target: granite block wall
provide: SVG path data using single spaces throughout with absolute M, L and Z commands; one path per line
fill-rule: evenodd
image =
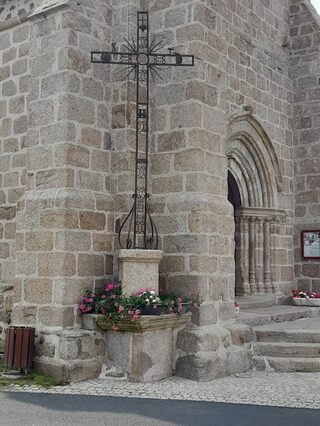
M 279 292 L 289 293 L 292 286 L 293 274 L 292 227 L 293 219 L 292 108 L 292 83 L 289 73 L 290 48 L 289 43 L 289 1 L 225 1 L 221 2 L 173 1 L 148 2 L 156 37 L 162 38 L 166 47 L 176 47 L 178 51 L 195 55 L 195 69 L 172 69 L 163 74 L 163 81 L 157 81 L 153 88 L 154 109 L 152 121 L 153 131 L 152 142 L 151 187 L 153 208 L 161 237 L 161 246 L 165 254 L 162 270 L 162 285 L 166 288 L 197 288 L 202 298 L 216 302 L 230 301 L 234 300 L 234 227 L 233 212 L 226 200 L 227 194 L 227 169 L 226 147 L 232 116 L 248 110 L 261 125 L 271 140 L 279 162 L 283 183 L 281 191 L 277 192 L 277 208 L 286 211 L 286 222 L 271 224 L 272 266 L 272 278 Z
M 113 199 L 110 193 L 110 115 L 107 103 L 110 95 L 108 90 L 109 70 L 100 68 L 91 69 L 90 52 L 95 49 L 102 49 L 109 40 L 111 21 L 111 10 L 107 1 L 89 2 L 83 7 L 75 2 L 68 8 L 60 5 L 44 12 L 36 8 L 25 23 L 15 26 L 12 20 L 9 29 L 4 28 L 0 35 L 2 46 L 2 111 L 0 156 L 1 166 L 1 262 L 2 304 L 6 309 L 13 298 L 9 288 L 14 287 L 11 321 L 15 324 L 36 326 L 38 337 L 36 364 L 40 370 L 48 365 L 53 374 L 77 379 L 78 369 L 76 359 L 81 358 L 88 368 L 80 377 L 99 371 L 101 354 L 87 350 L 90 340 L 95 347 L 100 336 L 82 336 L 87 346 L 77 346 L 78 335 L 57 334 L 57 330 L 80 328 L 77 303 L 85 290 L 100 288 L 107 276 L 113 275 Z M 3 311 L 3 324 L 8 320 L 7 309 Z
M 162 78 L 151 82 L 150 192 L 152 213 L 158 229 L 164 257 L 161 267 L 161 289 L 197 293 L 204 302 L 200 310 L 193 314 L 194 325 L 210 326 L 233 319 L 235 287 L 234 240 L 235 225 L 233 208 L 227 200 L 228 142 L 239 139 L 241 132 L 249 132 L 250 123 L 255 123 L 262 141 L 269 140 L 282 184 L 274 187 L 273 209 L 284 212 L 282 222 L 275 220 L 270 223 L 271 273 L 276 292 L 288 295 L 294 284 L 293 264 L 300 284 L 316 290 L 319 285 L 319 271 L 317 262 L 303 262 L 299 259 L 297 234 L 302 227 L 317 226 L 318 190 L 318 114 L 317 103 L 318 25 L 307 1 L 285 0 L 205 0 L 90 0 L 75 2 L 53 1 L 50 8 L 41 9 L 36 2 L 4 1 L 0 15 L 3 21 L 12 23 L 0 31 L 1 63 L 0 137 L 0 281 L 6 291 L 1 304 L 10 304 L 10 287 L 14 286 L 13 322 L 37 326 L 43 337 L 39 359 L 44 365 L 76 365 L 80 354 L 72 348 L 82 338 L 70 331 L 80 328 L 76 305 L 84 290 L 98 288 L 107 276 L 117 273 L 113 256 L 118 246 L 115 233 L 116 224 L 122 221 L 132 206 L 135 138 L 135 87 L 131 75 L 125 82 L 119 68 L 90 63 L 90 51 L 109 48 L 113 42 L 120 46 L 124 37 L 136 36 L 136 10 L 149 10 L 152 37 L 163 40 L 163 53 L 169 47 L 195 56 L 195 68 L 171 68 L 164 71 Z M 90 350 L 80 355 L 90 363 L 94 372 L 99 369 Z M 186 372 L 195 359 L 190 351 L 187 361 L 179 363 Z M 12 27 L 13 20 L 25 15 L 33 10 L 28 20 Z M 262 241 L 257 246 L 261 256 Z M 221 332 L 210 328 L 209 334 Z M 258 192 L 258 182 L 252 182 Z
M 26 138 L 28 123 L 29 61 L 30 44 L 29 43 L 30 31 L 29 22 L 24 22 L 5 31 L 6 22 L 16 16 L 26 8 L 30 11 L 32 2 L 25 2 L 24 7 L 10 2 L 5 2 L 0 10 L 0 15 L 3 27 L 0 33 L 1 58 L 0 79 L 1 90 L 0 111 L 0 208 L 0 297 L 1 303 L 0 322 L 5 325 L 9 320 L 12 307 L 12 290 L 15 283 L 16 235 L 16 226 L 17 204 L 25 192 L 26 176 Z
M 292 54 L 291 61 L 291 72 L 294 88 L 293 98 L 294 114 L 294 145 L 295 155 L 294 159 L 295 175 L 295 221 L 294 236 L 295 258 L 295 286 L 305 290 L 320 291 L 320 259 L 304 260 L 301 253 L 301 247 L 300 234 L 302 230 L 320 229 L 320 124 L 319 120 L 320 114 L 320 74 L 319 69 L 320 47 L 320 19 L 317 13 L 308 1 L 292 1 L 291 12 L 291 50 Z

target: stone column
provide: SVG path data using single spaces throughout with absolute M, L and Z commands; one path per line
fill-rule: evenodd
M 238 259 L 238 271 L 235 272 L 238 273 L 237 290 L 237 294 L 242 295 L 249 295 L 250 293 L 249 276 L 249 272 L 248 268 L 249 264 L 249 259 L 248 228 L 248 218 L 244 216 L 237 216 L 237 218 L 239 229 L 239 236 Z
M 201 370 L 206 369 L 206 380 L 223 375 L 223 371 L 227 362 L 225 350 L 217 344 L 217 352 L 206 352 L 203 348 L 213 347 L 210 342 L 221 342 L 222 328 L 234 317 L 235 277 L 234 254 L 234 209 L 227 199 L 228 191 L 227 178 L 228 164 L 225 147 L 230 111 L 225 92 L 227 77 L 223 65 L 223 53 L 217 46 L 224 43 L 225 35 L 219 32 L 225 23 L 217 11 L 217 2 L 204 2 L 188 0 L 181 2 L 153 1 L 150 16 L 158 25 L 154 35 L 164 40 L 164 45 L 169 45 L 182 52 L 195 55 L 195 67 L 187 69 L 174 67 L 164 74 L 165 85 L 162 80 L 152 93 L 157 118 L 152 125 L 153 136 L 151 166 L 151 186 L 154 220 L 158 227 L 164 257 L 161 269 L 161 288 L 189 294 L 198 293 L 202 301 L 200 309 L 193 309 L 192 322 L 200 328 L 205 327 L 200 333 L 206 335 L 204 344 L 198 345 L 190 355 L 190 348 L 178 359 L 176 367 L 177 374 L 189 377 L 199 376 Z M 195 341 L 191 327 L 186 333 L 186 341 Z
M 276 294 L 279 292 L 279 284 L 282 281 L 281 272 L 284 263 L 283 250 L 281 246 L 282 222 L 285 218 L 279 215 L 274 215 L 270 223 L 270 235 L 272 240 L 271 245 L 271 251 L 270 255 L 271 259 L 271 268 L 272 282 L 271 284 L 272 288 L 272 292 Z
M 268 293 L 272 293 L 271 271 L 271 267 L 270 238 L 270 226 L 271 218 L 267 217 L 266 219 L 265 217 L 263 224 L 264 246 L 263 250 L 264 266 L 264 282 L 265 292 Z
M 241 294 L 243 294 L 242 288 L 241 277 L 241 263 L 240 259 L 241 255 L 241 233 L 240 218 L 237 216 L 235 216 L 235 238 L 234 236 L 235 244 L 235 252 L 234 250 L 235 256 L 235 291 L 236 295 Z
M 250 294 L 249 273 L 249 225 L 248 218 L 244 216 L 241 224 L 242 230 L 242 242 L 243 246 L 242 255 L 242 272 L 243 286 L 245 290 L 245 294 L 248 295 Z
M 256 273 L 256 286 L 258 293 L 264 293 L 264 279 L 263 275 L 264 271 L 263 266 L 263 246 L 264 248 L 263 240 L 264 236 L 263 231 L 263 219 L 259 217 L 260 218 L 256 218 L 255 226 L 256 240 L 256 247 L 255 251 L 256 255 L 255 263 Z
M 257 290 L 256 285 L 256 252 L 255 254 L 256 248 L 256 243 L 255 222 L 256 218 L 254 217 L 250 217 L 249 220 L 249 281 L 251 292 L 251 294 L 255 294 Z
M 156 84 L 152 86 L 151 93 L 155 108 L 152 115 L 151 124 L 153 139 L 151 151 L 151 204 L 161 240 L 159 248 L 163 250 L 164 256 L 161 268 L 161 288 L 169 291 L 198 294 L 203 302 L 191 320 L 200 327 L 232 318 L 234 313 L 234 226 L 233 207 L 227 202 L 227 161 L 224 145 L 227 132 L 228 114 L 223 105 L 218 105 L 218 100 L 223 98 L 223 90 L 219 95 L 217 86 L 220 80 L 219 72 L 210 76 L 207 72 L 207 68 L 214 69 L 216 56 L 207 54 L 208 45 L 207 36 L 208 30 L 213 31 L 217 24 L 215 11 L 200 2 L 188 0 L 177 6 L 169 5 L 170 2 L 153 2 L 150 8 L 150 21 L 156 24 L 154 36 L 163 39 L 163 45 L 174 46 L 178 51 L 194 54 L 196 58 L 194 68 L 175 67 L 165 72 L 162 81 L 156 79 Z

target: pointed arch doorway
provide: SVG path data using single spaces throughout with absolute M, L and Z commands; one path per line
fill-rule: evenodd
M 277 156 L 271 141 L 262 127 L 249 111 L 233 117 L 229 127 L 229 137 L 227 141 L 228 175 L 228 200 L 234 206 L 235 226 L 235 291 L 237 296 L 244 296 L 256 294 L 277 293 L 279 288 L 273 278 L 272 265 L 271 224 L 281 218 L 285 217 L 285 212 L 278 209 L 278 195 L 282 190 L 282 177 Z

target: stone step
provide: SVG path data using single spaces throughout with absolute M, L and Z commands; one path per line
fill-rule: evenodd
M 283 305 L 278 305 L 270 308 L 258 309 L 249 309 L 244 311 L 240 311 L 239 317 L 237 318 L 237 322 L 245 324 L 252 326 L 257 326 L 270 323 L 274 323 L 294 321 L 305 318 L 315 318 L 320 316 L 320 308 L 314 307 L 306 307 Z
M 266 295 L 262 295 L 240 296 L 236 296 L 236 301 L 240 306 L 241 310 L 254 309 L 258 309 L 272 307 L 276 302 L 276 296 L 272 294 L 271 295 L 265 294 Z
M 310 358 L 320 358 L 320 344 L 302 343 L 291 343 L 283 342 L 279 343 L 269 342 L 258 342 L 253 345 L 255 355 L 258 355 L 270 357 L 278 357 L 303 358 L 301 357 Z
M 307 319 L 300 319 L 292 322 L 276 323 L 270 323 L 265 325 L 253 327 L 258 342 L 277 342 L 300 343 L 320 343 L 320 318 L 309 318 Z
M 285 330 L 281 331 L 271 331 L 273 330 L 265 331 L 255 330 L 256 332 L 257 341 L 262 342 L 276 342 L 299 343 L 320 343 L 320 331 L 289 331 Z
M 302 372 L 307 373 L 316 372 L 320 372 L 320 358 L 300 358 L 278 357 L 273 357 L 253 356 L 253 364 L 256 369 L 260 371 L 266 371 L 289 372 Z

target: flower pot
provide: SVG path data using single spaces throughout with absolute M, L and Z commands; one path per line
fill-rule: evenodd
M 306 305 L 308 300 L 309 299 L 303 298 L 294 297 L 290 300 L 292 300 L 292 304 L 295 305 L 299 306 L 302 305 Z
M 182 309 L 179 310 L 179 315 L 185 314 L 185 313 L 189 312 L 189 310 L 190 304 L 188 303 L 182 303 Z
M 156 305 L 148 307 L 143 307 L 140 309 L 140 313 L 142 316 L 149 315 L 156 315 L 158 316 L 162 314 L 163 310 L 163 305 L 159 304 L 156 304 Z

